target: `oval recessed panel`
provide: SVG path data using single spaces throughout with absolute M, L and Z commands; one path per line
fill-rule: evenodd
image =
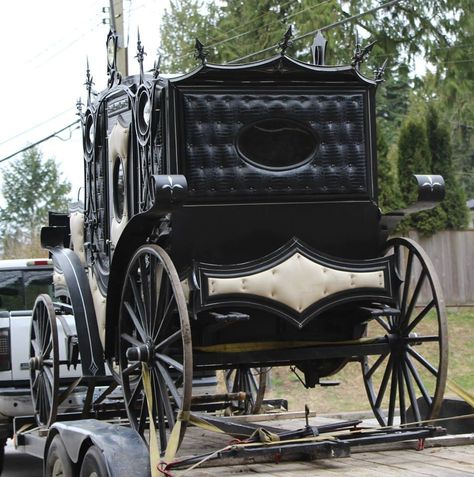
M 247 161 L 256 166 L 273 169 L 287 169 L 299 166 L 313 158 L 319 147 L 320 142 L 316 134 L 304 124 L 296 121 L 284 118 L 263 119 L 245 126 L 238 135 L 236 143 L 240 155 Z

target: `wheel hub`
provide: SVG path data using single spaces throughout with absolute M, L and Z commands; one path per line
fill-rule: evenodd
M 152 361 L 154 353 L 154 348 L 151 343 L 147 343 L 139 346 L 133 347 L 128 348 L 126 352 L 126 356 L 129 361 L 138 361 L 148 363 Z
M 42 357 L 38 357 L 36 356 L 31 358 L 30 357 L 29 365 L 31 370 L 35 370 L 38 371 L 42 369 L 43 367 L 43 361 Z

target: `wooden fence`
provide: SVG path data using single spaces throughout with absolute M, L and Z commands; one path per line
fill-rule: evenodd
M 447 306 L 474 306 L 474 230 L 465 230 L 463 231 L 446 231 L 440 232 L 430 237 L 421 237 L 415 232 L 410 232 L 410 237 L 417 241 L 425 250 L 431 259 L 439 276 L 444 293 Z

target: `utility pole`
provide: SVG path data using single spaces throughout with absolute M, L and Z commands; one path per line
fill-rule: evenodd
M 125 44 L 124 27 L 123 0 L 110 0 L 110 6 L 109 10 L 110 20 L 110 28 L 115 31 L 118 37 L 116 62 L 117 60 L 117 69 L 124 77 L 128 75 L 128 48 Z

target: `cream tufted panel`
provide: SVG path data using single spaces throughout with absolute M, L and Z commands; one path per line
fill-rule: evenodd
M 296 253 L 285 261 L 269 270 L 251 275 L 235 278 L 226 278 L 208 277 L 209 296 L 234 293 L 251 294 L 271 299 L 282 303 L 300 313 L 313 304 L 322 299 L 342 291 L 359 288 L 385 288 L 383 270 L 367 272 L 350 272 L 333 269 L 314 262 L 299 253 Z
M 89 283 L 93 300 L 96 317 L 98 326 L 100 339 L 104 348 L 105 345 L 105 319 L 106 299 L 99 290 L 96 279 L 93 274 L 92 269 L 88 269 L 87 271 Z
M 86 262 L 84 246 L 84 214 L 81 212 L 72 212 L 69 219 L 70 221 L 71 238 L 74 251 L 79 258 L 81 264 L 85 266 Z
M 109 177 L 113 178 L 113 170 L 115 161 L 117 158 L 121 158 L 123 167 L 123 173 L 125 197 L 127 194 L 127 173 L 128 151 L 129 127 L 123 127 L 118 121 L 114 126 L 110 135 L 108 144 L 109 146 L 108 154 L 109 172 Z M 111 228 L 111 241 L 113 246 L 117 245 L 118 240 L 128 221 L 128 208 L 127 201 L 125 198 L 124 202 L 123 214 L 121 218 L 112 217 Z M 112 188 L 113 186 L 113 181 L 110 181 Z M 111 189 L 111 194 L 114 194 Z

